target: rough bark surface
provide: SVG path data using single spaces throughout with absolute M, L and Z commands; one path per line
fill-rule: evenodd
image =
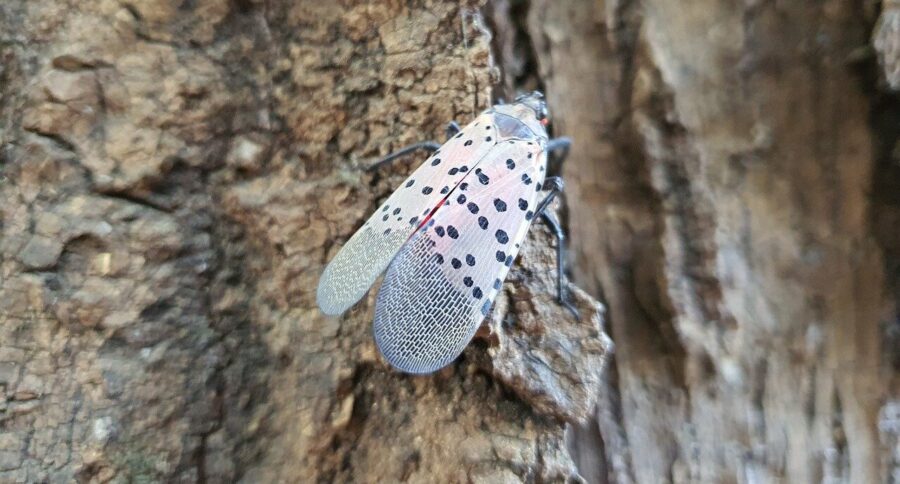
M 585 293 L 571 289 L 582 316 L 579 322 L 554 302 L 554 243 L 545 227 L 536 227 L 482 334 L 456 364 L 434 376 L 415 378 L 394 373 L 378 357 L 371 338 L 372 296 L 343 318 L 323 317 L 315 307 L 315 286 L 324 264 L 414 165 L 414 158 L 374 172 L 364 170 L 375 157 L 410 142 L 440 135 L 447 120 L 465 121 L 489 105 L 494 71 L 477 5 L 431 2 L 89 1 L 28 1 L 0 4 L 0 134 L 3 144 L 0 171 L 0 472 L 1 482 L 211 481 L 282 482 L 564 480 L 578 476 L 565 445 L 565 423 L 588 419 L 601 390 L 601 374 L 610 343 L 601 330 L 602 308 Z
M 576 282 L 605 300 L 617 353 L 594 424 L 583 427 L 571 442 L 583 474 L 616 482 L 896 482 L 900 477 L 898 437 L 898 317 L 894 305 L 898 284 L 898 107 L 897 98 L 879 88 L 896 86 L 897 45 L 896 6 L 887 1 L 878 23 L 875 5 L 851 2 L 720 2 L 615 1 L 593 2 L 534 0 L 509 7 L 520 13 L 509 38 L 516 45 L 531 43 L 537 81 L 546 85 L 557 131 L 578 140 L 562 172 L 569 181 L 567 201 Z M 510 72 L 530 61 L 502 56 L 514 49 L 497 48 Z

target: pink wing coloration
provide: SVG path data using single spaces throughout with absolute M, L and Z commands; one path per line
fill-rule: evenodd
M 403 247 L 390 265 L 378 295 L 374 325 L 376 343 L 387 360 L 397 368 L 410 373 L 428 373 L 447 365 L 462 352 L 489 311 L 533 219 L 545 173 L 546 156 L 542 146 L 536 142 L 524 140 L 508 140 L 495 145 L 481 163 L 465 177 L 425 226 L 421 227 Z M 454 166 L 465 163 L 461 157 Z
M 363 297 L 377 278 L 385 269 L 403 245 L 433 210 L 457 185 L 461 180 L 473 171 L 493 145 L 493 129 L 490 113 L 484 113 L 474 120 L 430 157 L 379 207 L 367 221 L 347 242 L 326 268 L 319 282 L 316 301 L 323 312 L 332 315 L 341 314 Z

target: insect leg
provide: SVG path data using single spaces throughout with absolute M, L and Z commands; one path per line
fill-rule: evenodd
M 391 161 L 420 149 L 430 152 L 437 151 L 441 145 L 434 141 L 426 141 L 407 146 L 387 155 L 367 168 L 367 171 L 372 171 Z
M 544 185 L 550 193 L 539 203 L 535 211 L 535 215 L 542 215 L 546 208 L 553 200 L 564 188 L 564 183 L 562 177 L 547 177 L 545 180 Z
M 576 319 L 580 320 L 580 316 L 577 310 L 568 300 L 563 284 L 563 278 L 565 254 L 565 236 L 559 222 L 550 214 L 546 212 L 542 212 L 541 217 L 544 221 L 551 229 L 557 239 L 557 298 L 558 302 L 572 313 Z
M 387 155 L 370 166 L 367 170 L 371 171 L 398 158 L 420 149 L 430 152 L 434 152 L 438 150 L 441 145 L 434 141 L 426 141 L 407 146 Z M 445 129 L 448 140 L 461 131 L 461 128 L 456 121 L 451 121 Z
M 459 125 L 456 121 L 450 121 L 447 126 L 445 130 L 446 134 L 446 137 L 448 140 L 461 131 L 461 127 Z
M 546 150 L 552 154 L 556 153 L 556 158 L 561 162 L 567 158 L 572 141 L 567 137 L 561 137 L 552 139 L 547 142 Z
M 564 188 L 564 183 L 561 177 L 549 177 L 545 179 L 545 185 L 550 192 L 538 205 L 535 212 L 551 229 L 557 240 L 557 298 L 560 304 L 567 308 L 574 315 L 576 319 L 580 319 L 578 312 L 567 299 L 563 284 L 563 280 L 565 253 L 565 235 L 558 220 L 550 214 L 545 211 L 547 207 Z

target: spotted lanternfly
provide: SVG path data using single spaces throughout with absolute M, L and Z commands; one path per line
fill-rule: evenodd
M 376 344 L 389 363 L 408 373 L 428 373 L 446 366 L 462 352 L 489 311 L 534 217 L 542 215 L 561 237 L 558 223 L 542 211 L 563 186 L 557 177 L 545 178 L 548 151 L 569 146 L 568 139 L 550 140 L 546 131 L 547 111 L 543 96 L 537 92 L 517 98 L 512 104 L 494 105 L 461 130 L 451 122 L 448 141 L 438 147 L 436 143 L 420 143 L 382 160 L 387 161 L 417 148 L 430 148 L 434 153 L 373 213 L 364 225 L 352 236 L 325 269 L 318 286 L 317 301 L 324 314 L 341 314 L 362 298 L 383 270 L 388 269 L 376 299 L 374 330 Z

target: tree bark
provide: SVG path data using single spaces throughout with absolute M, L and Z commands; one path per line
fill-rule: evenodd
M 895 303 L 900 292 L 900 103 L 897 98 L 898 8 L 891 2 L 696 2 L 539 0 L 346 2 L 239 0 L 56 1 L 15 0 L 0 4 L 0 478 L 0 482 L 136 481 L 353 482 L 891 482 L 900 481 L 900 322 Z M 548 95 L 554 133 L 575 139 L 569 160 L 552 168 L 567 178 L 567 196 L 558 209 L 567 221 L 578 321 L 555 302 L 555 242 L 544 225 L 536 224 L 485 325 L 458 362 L 430 377 L 413 377 L 393 372 L 377 355 L 370 329 L 375 291 L 342 318 L 324 317 L 315 307 L 315 287 L 324 265 L 420 159 L 413 156 L 376 171 L 365 170 L 375 158 L 411 142 L 441 137 L 446 121 L 466 122 L 496 99 L 539 87 Z M 605 317 L 617 350 L 603 331 Z
M 562 173 L 571 181 L 567 199 L 576 281 L 606 301 L 617 353 L 606 406 L 598 409 L 597 422 L 609 471 L 603 474 L 616 482 L 892 482 L 898 478 L 898 379 L 896 223 L 898 105 L 896 96 L 880 90 L 876 60 L 867 50 L 876 12 L 863 2 L 732 3 L 722 2 L 584 2 L 531 0 L 525 27 L 554 111 L 556 129 L 578 140 Z M 897 32 L 887 9 L 875 37 L 888 86 L 895 76 Z

